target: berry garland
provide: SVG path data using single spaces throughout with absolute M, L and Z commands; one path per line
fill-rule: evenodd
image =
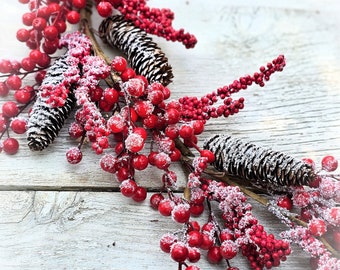
M 0 60 L 0 71 L 6 79 L 0 83 L 0 96 L 10 99 L 2 104 L 0 118 L 0 139 L 7 136 L 0 144 L 0 150 L 10 155 L 17 154 L 19 141 L 10 134 L 27 134 L 28 144 L 31 150 L 42 150 L 52 143 L 73 108 L 77 108 L 74 121 L 69 127 L 69 136 L 79 141 L 78 145 L 69 149 L 66 154 L 67 162 L 77 165 L 82 159 L 82 147 L 89 141 L 94 152 L 100 156 L 100 165 L 103 170 L 115 175 L 120 184 L 121 193 L 137 202 L 144 201 L 147 196 L 147 190 L 138 184 L 138 171 L 152 165 L 162 171 L 162 189 L 150 197 L 150 205 L 164 216 L 170 216 L 183 227 L 177 231 L 165 234 L 160 241 L 160 246 L 178 265 L 178 269 L 193 270 L 200 269 L 193 264 L 200 260 L 202 250 L 206 250 L 208 261 L 214 264 L 226 261 L 228 270 L 237 270 L 232 265 L 232 260 L 239 252 L 247 258 L 252 269 L 268 269 L 279 266 L 291 253 L 290 242 L 296 242 L 312 256 L 315 269 L 340 269 L 340 262 L 337 258 L 340 244 L 340 188 L 337 176 L 332 174 L 337 168 L 339 162 L 332 156 L 323 157 L 321 169 L 317 169 L 312 160 L 297 161 L 281 153 L 267 150 L 224 136 L 216 136 L 205 142 L 205 150 L 198 147 L 198 135 L 203 132 L 206 123 L 210 118 L 225 117 L 238 113 L 244 106 L 244 98 L 232 99 L 231 95 L 255 83 L 261 87 L 268 81 L 273 73 L 282 71 L 285 66 L 285 57 L 281 55 L 251 75 L 247 75 L 202 97 L 183 97 L 177 100 L 170 100 L 171 92 L 167 86 L 171 81 L 173 75 L 166 57 L 146 33 L 157 35 L 169 40 L 182 42 L 187 48 L 193 48 L 197 41 L 193 35 L 172 28 L 174 16 L 172 10 L 147 7 L 146 1 L 126 0 L 95 1 L 97 12 L 105 18 L 99 30 L 100 37 L 127 53 L 130 66 L 125 58 L 119 56 L 109 59 L 104 55 L 89 30 L 90 1 L 81 0 L 41 1 L 19 0 L 24 4 L 28 4 L 29 11 L 22 16 L 24 25 L 30 27 L 17 30 L 17 40 L 25 43 L 30 50 L 29 54 L 19 62 L 14 60 Z M 245 193 L 267 206 L 268 210 L 281 219 L 290 229 L 280 235 L 285 239 L 277 239 L 266 231 L 253 214 Z M 224 177 L 220 179 L 209 167 L 209 163 L 230 174 L 261 183 L 271 199 L 267 200 Z M 177 174 L 170 169 L 172 163 L 180 160 L 189 170 L 187 188 L 183 196 L 175 193 Z M 66 23 L 79 24 L 85 33 L 77 31 L 65 34 Z M 209 213 L 208 221 L 201 226 L 193 218 L 201 215 L 206 208 Z M 148 155 L 143 152 L 148 137 L 151 137 L 152 146 Z M 51 55 L 65 47 L 67 51 L 53 61 Z M 29 108 L 33 102 L 32 110 L 28 119 L 21 117 L 22 112 Z M 35 85 L 24 85 L 28 76 L 35 76 Z M 140 49 L 153 52 L 144 60 Z M 192 154 L 188 148 L 194 148 L 200 155 L 191 159 Z M 292 211 L 293 206 L 301 211 L 298 218 Z M 111 17 L 114 10 L 121 15 Z M 273 188 L 273 184 L 286 188 Z M 331 234 L 333 241 L 326 241 Z

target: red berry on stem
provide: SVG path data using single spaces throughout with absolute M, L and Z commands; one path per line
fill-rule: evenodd
M 16 103 L 12 101 L 6 101 L 2 106 L 2 111 L 3 115 L 9 118 L 14 117 L 18 114 L 19 110 L 19 109 Z
M 171 247 L 173 244 L 177 242 L 177 237 L 175 235 L 167 233 L 162 236 L 160 240 L 160 247 L 162 251 L 166 253 L 170 253 Z
M 19 148 L 19 141 L 14 138 L 8 138 L 3 141 L 3 149 L 5 153 L 12 155 L 17 153 Z
M 76 11 L 69 11 L 66 16 L 67 21 L 71 24 L 77 24 L 80 20 L 80 14 Z
M 157 210 L 160 202 L 164 199 L 164 196 L 160 193 L 157 193 L 153 194 L 150 198 L 150 204 L 152 208 Z
M 123 72 L 127 67 L 127 60 L 123 57 L 119 56 L 115 56 L 117 57 L 114 57 L 111 63 L 111 65 L 112 69 L 118 72 Z
M 190 215 L 190 208 L 188 204 L 179 204 L 175 206 L 174 207 L 171 214 L 174 220 L 179 223 L 185 223 L 189 221 Z
M 293 206 L 293 202 L 292 201 L 289 197 L 285 196 L 282 196 L 277 199 L 277 205 L 280 207 L 284 208 L 288 210 L 291 210 Z
M 14 97 L 17 102 L 22 104 L 26 104 L 30 101 L 31 97 L 31 92 L 30 90 L 26 88 L 23 88 L 18 90 L 14 93 Z
M 158 207 L 158 211 L 159 211 L 161 215 L 166 216 L 171 216 L 171 213 L 175 205 L 174 204 L 170 199 L 165 199 L 161 201 L 160 202 Z
M 139 170 L 143 170 L 147 168 L 149 161 L 148 163 L 148 158 L 147 156 L 142 154 L 139 154 L 135 156 L 134 157 L 132 161 L 132 165 L 135 169 Z
M 333 156 L 326 156 L 321 160 L 322 169 L 328 172 L 335 171 L 337 169 L 338 165 L 338 160 Z
M 59 32 L 56 26 L 52 25 L 48 25 L 50 26 L 46 26 L 43 31 L 43 34 L 46 39 L 53 40 L 57 38 L 59 34 Z
M 123 80 L 123 82 L 129 81 L 127 80 L 134 78 L 136 75 L 135 71 L 131 68 L 128 68 L 124 70 L 121 75 L 121 79 Z
M 199 231 L 195 230 L 188 232 L 188 245 L 191 247 L 200 247 L 202 243 L 203 239 L 202 235 Z
M 127 197 L 131 197 L 135 194 L 137 187 L 137 186 L 136 182 L 130 179 L 123 181 L 120 186 L 120 190 L 123 195 Z
M 133 196 L 132 197 L 133 200 L 137 202 L 141 202 L 145 200 L 147 196 L 147 190 L 143 187 L 138 186 L 136 189 L 136 190 Z
M 322 236 L 327 230 L 326 224 L 325 221 L 319 218 L 315 218 L 311 220 L 310 220 L 308 224 L 308 228 L 311 234 L 317 236 Z
M 85 8 L 86 4 L 86 0 L 72 0 L 72 4 L 75 8 L 80 9 Z
M 19 29 L 16 34 L 16 38 L 21 42 L 25 42 L 29 39 L 30 35 L 28 30 L 26 29 L 22 29 L 24 28 L 20 29 Z
M 8 95 L 10 90 L 7 86 L 5 82 L 0 82 L 0 96 L 3 97 L 7 96 Z
M 171 247 L 171 252 L 170 250 L 171 258 L 177 262 L 183 262 L 187 259 L 188 253 L 188 249 L 184 243 L 180 242 L 175 242 Z
M 220 247 L 218 246 L 213 246 L 211 247 L 210 247 L 207 254 L 207 258 L 209 262 L 213 264 L 217 264 L 221 262 L 222 258 L 223 258 L 220 252 Z
M 27 123 L 25 119 L 17 118 L 12 120 L 10 126 L 13 131 L 18 134 L 22 134 L 26 132 L 27 128 L 26 125 Z
M 22 83 L 22 81 L 20 77 L 16 75 L 11 75 L 7 78 L 6 83 L 6 84 L 8 88 L 13 90 L 17 90 L 21 87 Z
M 97 10 L 100 16 L 105 17 L 107 17 L 111 15 L 113 10 L 113 8 L 111 4 L 112 3 L 106 2 L 99 2 L 96 8 L 97 8 Z
M 195 263 L 199 261 L 201 256 L 200 250 L 198 248 L 194 247 L 188 247 L 188 259 L 191 263 Z
M 238 251 L 238 247 L 236 243 L 235 242 L 230 240 L 225 240 L 227 241 L 223 241 L 220 248 L 220 252 L 223 258 L 229 260 L 235 257 L 236 256 Z
M 79 163 L 82 159 L 82 153 L 78 147 L 72 147 L 74 148 L 70 148 L 66 153 L 66 155 L 67 161 L 71 164 L 75 164 Z

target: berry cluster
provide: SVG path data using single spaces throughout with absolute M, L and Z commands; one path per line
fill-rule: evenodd
M 265 66 L 260 66 L 259 72 L 255 72 L 252 77 L 249 75 L 241 77 L 239 79 L 228 85 L 220 88 L 215 92 L 210 93 L 200 98 L 194 97 L 183 97 L 178 100 L 182 105 L 183 109 L 182 113 L 182 117 L 187 120 L 195 119 L 204 120 L 208 120 L 211 118 L 217 118 L 222 116 L 227 117 L 236 113 L 244 107 L 244 100 L 242 97 L 237 100 L 233 100 L 230 96 L 235 93 L 246 89 L 254 83 L 262 87 L 265 85 L 265 81 L 269 80 L 271 75 L 276 72 L 282 71 L 286 63 L 283 55 L 281 55 Z M 224 103 L 217 106 L 212 106 L 220 100 Z
M 331 253 L 327 250 L 326 246 L 316 238 L 321 237 L 336 250 L 340 251 L 340 182 L 334 172 L 338 167 L 338 160 L 331 156 L 325 156 L 321 161 L 321 168 L 318 170 L 312 159 L 305 159 L 314 169 L 317 173 L 315 179 L 306 186 L 301 186 L 288 191 L 286 195 L 280 196 L 276 199 L 276 205 L 287 210 L 294 210 L 299 216 L 300 220 L 306 223 L 306 227 L 294 226 L 291 221 L 286 220 L 287 225 L 292 228 L 287 232 L 281 233 L 285 238 L 300 245 L 304 249 L 312 256 L 314 265 L 317 265 L 312 269 L 327 269 L 325 265 L 329 265 L 328 261 L 323 258 L 330 257 Z M 280 209 L 271 206 L 270 209 L 274 214 L 280 216 Z M 340 260 L 331 260 L 340 268 Z
M 261 269 L 265 268 L 269 269 L 280 265 L 280 261 L 284 261 L 291 251 L 288 241 L 280 240 L 275 239 L 272 234 L 267 234 L 252 213 L 252 206 L 248 204 L 245 196 L 238 187 L 227 186 L 221 182 L 218 182 L 208 179 L 202 177 L 202 173 L 211 161 L 208 157 L 196 157 L 193 162 L 193 169 L 188 178 L 188 186 L 191 191 L 190 199 L 187 202 L 168 191 L 168 198 L 164 198 L 163 194 L 154 194 L 150 199 L 151 205 L 159 211 L 163 216 L 172 216 L 173 220 L 179 223 L 184 223 L 183 229 L 173 233 L 168 233 L 163 236 L 160 241 L 160 246 L 163 251 L 170 254 L 171 258 L 179 264 L 180 268 L 183 264 L 188 269 L 200 269 L 196 266 L 190 265 L 187 263 L 195 263 L 200 260 L 202 251 L 206 251 L 206 256 L 209 262 L 213 264 L 220 264 L 223 260 L 227 261 L 228 269 L 238 269 L 230 265 L 230 261 L 240 252 L 249 259 L 251 269 Z M 198 222 L 189 218 L 199 216 L 203 211 L 203 202 L 208 203 L 209 215 L 208 222 L 200 226 Z M 218 207 L 221 211 L 221 216 L 224 226 L 222 228 L 213 212 L 213 202 L 218 202 Z
M 107 17 L 111 15 L 114 9 L 118 10 L 125 18 L 125 19 L 134 23 L 139 28 L 148 33 L 162 37 L 170 41 L 178 41 L 184 44 L 186 48 L 193 48 L 197 42 L 195 36 L 189 33 L 185 33 L 183 29 L 175 30 L 172 26 L 172 22 L 174 18 L 174 13 L 170 9 L 162 8 L 163 9 L 155 8 L 151 8 L 146 4 L 146 0 L 112 0 L 108 1 L 104 0 L 96 0 L 96 5 L 98 13 L 103 17 Z

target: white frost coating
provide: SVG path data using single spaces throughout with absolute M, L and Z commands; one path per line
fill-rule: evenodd
M 130 133 L 132 134 L 129 134 L 125 141 L 125 146 L 128 151 L 130 151 L 134 152 L 133 150 L 135 147 L 140 148 L 138 147 L 143 147 L 144 144 L 144 140 L 140 135 L 135 133 Z

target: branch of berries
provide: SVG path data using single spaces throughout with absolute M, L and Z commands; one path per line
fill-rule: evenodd
M 206 140 L 204 147 L 214 152 L 215 156 L 214 166 L 228 175 L 249 179 L 247 184 L 259 184 L 258 180 L 262 180 L 260 192 L 264 192 L 266 186 L 270 200 L 252 192 L 247 188 L 231 180 L 223 174 L 219 174 L 213 169 L 206 170 L 205 173 L 231 185 L 238 185 L 244 193 L 264 205 L 284 223 L 291 229 L 282 233 L 285 238 L 302 246 L 312 257 L 312 263 L 313 269 L 328 269 L 327 266 L 332 265 L 325 258 L 329 258 L 334 265 L 339 265 L 340 261 L 336 259 L 340 257 L 339 253 L 340 215 L 339 201 L 340 184 L 338 176 L 335 172 L 338 166 L 338 161 L 332 156 L 326 156 L 322 159 L 320 168 L 316 168 L 315 164 L 310 158 L 299 161 L 282 153 L 276 152 L 247 143 L 242 142 L 236 139 L 232 140 L 229 136 L 215 136 Z M 183 156 L 182 158 L 185 163 L 191 164 L 191 160 Z M 299 177 L 304 179 L 303 181 L 297 180 Z M 276 185 L 282 185 L 279 189 Z M 276 158 L 272 158 L 275 154 Z
M 195 36 L 189 33 L 185 33 L 183 29 L 175 30 L 172 26 L 172 22 L 174 19 L 174 13 L 170 9 L 162 8 L 163 9 L 155 8 L 151 8 L 146 4 L 146 0 L 112 0 L 108 1 L 104 0 L 96 0 L 96 7 L 100 15 L 104 17 L 108 17 L 112 14 L 114 9 L 120 12 L 124 16 L 127 21 L 131 21 L 134 25 L 148 33 L 162 37 L 170 41 L 178 41 L 184 44 L 186 48 L 193 48 L 197 42 Z

